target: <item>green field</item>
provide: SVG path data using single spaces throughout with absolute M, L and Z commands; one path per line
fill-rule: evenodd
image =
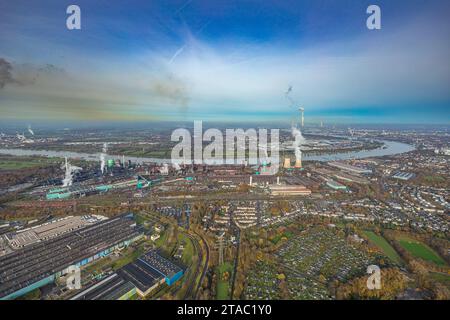
M 450 274 L 439 273 L 435 272 L 430 272 L 430 276 L 434 279 L 448 286 L 450 286 Z
M 400 265 L 402 261 L 400 257 L 395 250 L 382 236 L 378 235 L 371 231 L 363 231 L 364 235 L 374 244 L 381 249 L 386 256 L 394 262 Z
M 288 239 L 292 237 L 293 236 L 292 232 L 284 232 L 284 233 L 276 235 L 271 241 L 272 241 L 272 243 L 276 244 L 284 237 Z
M 193 258 L 195 253 L 194 250 L 194 246 L 192 243 L 191 239 L 189 238 L 184 234 L 180 233 L 178 236 L 178 242 L 179 244 L 184 243 L 184 248 L 182 256 L 182 261 L 185 266 L 187 266 L 191 264 Z
M 446 181 L 445 177 L 440 176 L 436 175 L 432 175 L 434 176 L 426 176 L 424 177 L 424 181 L 430 184 L 441 183 L 445 182 Z
M 30 160 L 26 161 L 3 160 L 0 160 L 0 170 L 18 170 L 22 169 L 38 167 L 42 165 L 44 164 L 42 162 Z
M 225 300 L 229 299 L 229 293 L 230 281 L 232 274 L 233 267 L 230 263 L 226 262 L 218 267 L 217 268 L 216 273 L 217 271 L 217 294 L 216 296 L 217 300 Z M 230 279 L 226 280 L 222 279 L 222 274 L 227 271 L 228 271 Z
M 400 245 L 412 255 L 417 258 L 423 259 L 423 260 L 432 262 L 438 265 L 446 265 L 446 262 L 432 249 L 425 244 L 414 239 L 410 238 L 406 236 L 400 236 L 396 238 Z
M 128 264 L 133 262 L 139 258 L 139 257 L 145 253 L 143 246 L 141 246 L 136 249 L 132 248 L 127 248 L 125 252 L 123 252 L 123 256 L 118 259 L 113 263 L 112 267 L 115 271 L 123 267 Z
M 0 157 L 0 170 L 17 170 L 47 166 L 51 164 L 57 163 L 62 160 L 57 158 L 53 158 L 31 157 L 11 157 L 8 156 L 4 157 Z

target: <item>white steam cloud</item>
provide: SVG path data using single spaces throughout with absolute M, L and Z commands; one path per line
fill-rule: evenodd
M 63 167 L 64 169 L 65 167 L 65 176 L 63 180 L 63 187 L 71 186 L 73 183 L 73 174 L 77 172 L 82 170 L 82 168 L 76 166 L 72 166 L 68 161 L 67 156 L 65 159 L 65 163 Z
M 104 173 L 105 167 L 105 162 L 107 150 L 107 143 L 105 143 L 103 144 L 102 153 L 100 154 L 101 170 L 102 174 Z

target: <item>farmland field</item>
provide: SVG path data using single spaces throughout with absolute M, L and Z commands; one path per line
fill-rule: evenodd
M 363 231 L 364 235 L 373 243 L 382 250 L 385 255 L 394 262 L 399 264 L 401 263 L 401 259 L 400 257 L 395 250 L 383 237 L 378 235 L 371 231 Z

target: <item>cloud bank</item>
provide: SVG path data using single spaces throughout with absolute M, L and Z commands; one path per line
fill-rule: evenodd
M 365 31 L 348 37 L 341 37 L 333 41 L 294 45 L 290 42 L 261 42 L 230 38 L 217 42 L 206 40 L 186 27 L 170 45 L 167 34 L 160 35 L 165 40 L 163 45 L 107 53 L 103 50 L 86 51 L 81 47 L 73 48 L 44 39 L 40 41 L 42 48 L 48 46 L 62 52 L 65 62 L 61 67 L 55 60 L 42 63 L 17 60 L 10 56 L 3 56 L 0 49 L 0 111 L 2 118 L 66 119 L 87 120 L 182 120 L 202 119 L 225 120 L 235 118 L 254 120 L 288 119 L 297 111 L 286 99 L 286 89 L 292 85 L 291 98 L 305 107 L 306 112 L 321 118 L 336 117 L 337 112 L 327 116 L 328 109 L 363 110 L 370 108 L 405 110 L 437 106 L 437 110 L 449 110 L 441 107 L 450 104 L 450 65 L 448 61 L 450 54 L 450 22 L 428 16 L 419 16 L 402 24 L 386 27 L 378 32 Z

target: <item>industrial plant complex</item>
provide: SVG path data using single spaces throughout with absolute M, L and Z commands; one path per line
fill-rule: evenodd
M 248 161 L 231 164 L 173 163 L 164 158 L 136 157 L 130 153 L 155 152 L 151 144 L 142 145 L 133 132 L 120 134 L 132 140 L 133 144 L 104 142 L 103 132 L 97 135 L 84 133 L 96 142 L 91 145 L 78 143 L 79 137 L 52 141 L 42 137 L 42 144 L 62 149 L 56 161 L 41 156 L 39 166 L 29 168 L 30 175 L 21 175 L 13 169 L 2 174 L 16 185 L 0 188 L 0 218 L 0 299 L 87 300 L 228 299 L 343 299 L 351 291 L 350 284 L 365 276 L 367 265 L 379 265 L 401 283 L 388 298 L 403 299 L 420 292 L 422 298 L 446 295 L 440 284 L 448 269 L 446 239 L 450 230 L 448 215 L 450 208 L 448 181 L 449 156 L 434 151 L 442 148 L 445 134 L 389 132 L 305 125 L 304 108 L 297 125 L 281 131 L 279 162 L 265 161 L 250 165 Z M 415 271 L 408 266 L 418 264 L 428 271 L 428 286 L 418 289 Z M 153 137 L 160 149 L 171 145 L 164 134 L 149 130 L 147 134 Z M 3 143 L 25 149 L 22 141 L 8 135 Z M 84 156 L 85 148 L 96 148 L 103 146 L 101 153 Z M 75 148 L 77 157 L 66 157 L 65 148 Z M 20 162 L 22 157 L 3 155 L 2 157 Z M 75 276 L 79 276 L 79 287 L 71 288 Z M 420 256 L 417 246 L 428 253 Z

